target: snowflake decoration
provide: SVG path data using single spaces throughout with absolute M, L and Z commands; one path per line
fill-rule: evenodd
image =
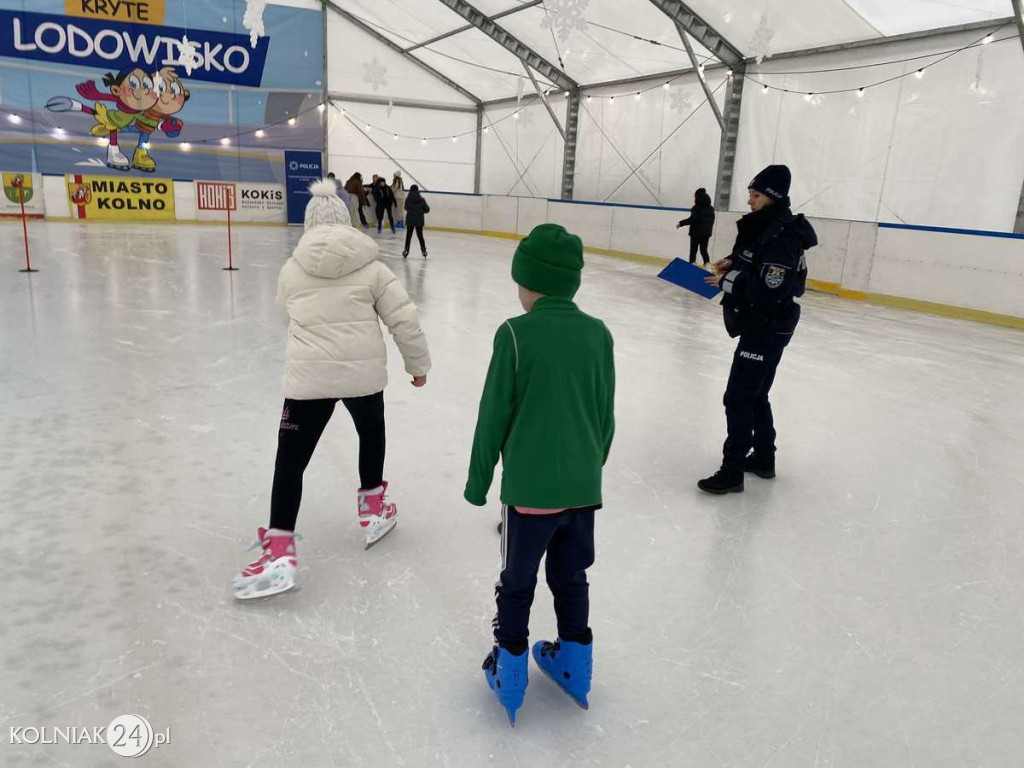
M 259 36 L 265 36 L 265 28 L 263 18 L 267 0 L 246 0 L 246 9 L 243 18 L 243 27 L 250 32 L 250 44 L 255 49 Z
M 562 42 L 567 42 L 575 31 L 584 31 L 587 27 L 587 22 L 584 15 L 592 0 L 546 0 L 544 7 L 546 11 L 542 25 L 554 30 L 557 38 Z
M 750 43 L 749 48 L 756 58 L 757 63 L 761 64 L 765 58 L 770 58 L 772 54 L 771 44 L 775 34 L 774 30 L 769 26 L 767 14 L 761 16 L 758 26 Z
M 191 76 L 194 69 L 201 68 L 205 62 L 205 58 L 199 51 L 199 43 L 189 40 L 186 33 L 181 40 L 176 42 L 178 56 L 176 63 L 185 69 L 187 75 Z
M 693 110 L 694 104 L 689 94 L 685 92 L 683 88 L 677 86 L 670 89 L 669 97 L 669 105 L 671 110 L 677 113 L 688 113 Z
M 363 63 L 364 75 L 363 82 L 371 85 L 375 93 L 381 88 L 385 88 L 388 86 L 387 73 L 387 67 L 383 65 L 375 55 L 369 63 Z

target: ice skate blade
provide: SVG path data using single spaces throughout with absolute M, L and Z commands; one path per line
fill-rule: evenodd
M 388 528 L 376 538 L 372 540 L 367 540 L 363 550 L 366 551 L 374 547 L 391 533 L 397 526 L 397 520 Z
M 579 700 L 565 688 L 562 685 L 558 679 L 547 670 L 541 667 L 541 670 L 556 686 L 561 692 L 567 696 L 581 709 L 586 711 L 589 710 L 589 702 Z
M 272 587 L 266 590 L 253 590 L 248 592 L 232 590 L 234 598 L 240 601 L 247 601 L 273 597 L 280 594 L 293 590 L 296 586 L 295 581 L 281 586 Z

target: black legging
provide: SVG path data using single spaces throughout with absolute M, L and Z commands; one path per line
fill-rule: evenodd
M 391 206 L 385 206 L 378 204 L 376 207 L 376 216 L 378 229 L 379 233 L 382 229 L 383 223 L 383 215 L 386 210 L 391 229 L 395 229 Z
M 422 252 L 426 254 L 426 248 L 423 230 L 424 228 L 422 224 L 421 225 L 413 226 L 407 228 L 406 239 L 404 251 L 408 254 L 411 244 L 411 240 L 414 232 L 416 233 Z
M 301 400 L 286 399 L 279 430 L 278 448 L 271 502 L 270 528 L 289 531 L 294 531 L 301 500 L 304 473 L 322 434 L 335 409 L 337 399 Z M 341 400 L 353 419 L 359 438 L 359 468 L 361 489 L 373 489 L 382 486 L 386 444 L 383 392 L 368 396 Z
M 697 254 L 699 249 L 705 265 L 707 265 L 710 261 L 708 248 L 711 237 L 710 235 L 702 237 L 690 237 L 690 253 L 689 260 L 691 264 L 695 263 Z

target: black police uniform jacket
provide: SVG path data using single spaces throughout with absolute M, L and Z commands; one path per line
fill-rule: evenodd
M 805 293 L 807 274 L 805 251 L 818 245 L 817 234 L 802 214 L 794 215 L 788 206 L 773 205 L 743 217 L 737 222 L 738 236 L 731 256 L 732 266 L 722 281 L 724 318 L 727 331 L 731 337 L 753 334 L 775 337 L 784 344 L 791 337 L 799 321 L 801 308 L 794 300 Z

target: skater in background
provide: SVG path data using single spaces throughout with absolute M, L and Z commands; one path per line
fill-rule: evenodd
M 502 565 L 496 592 L 497 615 L 494 621 L 494 647 L 483 662 L 485 680 L 507 712 L 513 727 L 527 687 L 529 620 L 541 559 L 546 555 L 546 578 L 553 595 L 559 637 L 554 642 L 542 641 L 533 645 L 534 662 L 583 708 L 587 708 L 592 674 L 592 634 L 589 624 L 589 589 L 585 571 L 594 563 L 594 514 L 602 505 L 602 472 L 613 440 L 615 375 L 612 337 L 603 323 L 581 312 L 572 300 L 579 288 L 583 266 L 583 241 L 556 224 L 543 224 L 519 244 L 511 269 L 525 313 L 499 326 L 479 410 L 465 499 L 475 506 L 485 506 L 497 461 L 502 458 L 501 500 L 503 504 Z
M 402 258 L 407 258 L 410 251 L 411 241 L 414 231 L 418 239 L 423 258 L 427 258 L 427 250 L 423 232 L 425 224 L 425 217 L 430 211 L 429 206 L 421 194 L 418 185 L 413 185 L 410 190 L 405 202 L 406 220 L 406 240 Z
M 751 212 L 737 222 L 738 235 L 730 257 L 714 264 L 714 275 L 706 277 L 706 283 L 720 286 L 725 294 L 722 303 L 727 331 L 732 338 L 739 337 L 724 399 L 728 434 L 723 451 L 723 461 L 718 473 L 697 483 L 701 490 L 717 495 L 744 491 L 745 471 L 769 480 L 775 477 L 776 434 L 769 396 L 781 358 L 800 320 L 801 308 L 793 299 L 804 295 L 807 276 L 805 251 L 818 245 L 817 234 L 803 215 L 793 215 L 789 195 L 792 172 L 784 165 L 771 165 L 758 174 L 749 186 Z
M 375 176 L 375 181 L 373 189 L 373 195 L 376 206 L 377 231 L 379 235 L 382 233 L 384 213 L 386 212 L 392 234 L 396 233 L 393 211 L 396 203 L 395 196 L 392 190 L 387 184 L 386 180 L 382 177 Z
M 374 196 L 374 192 L 380 178 L 378 174 L 373 174 L 372 180 L 365 190 L 368 201 L 368 208 L 373 219 L 371 222 L 371 227 L 380 227 L 380 217 L 375 215 L 376 212 Z
M 328 174 L 328 179 L 334 183 L 336 193 L 343 202 L 348 210 L 350 211 L 350 219 L 351 217 L 351 200 L 350 196 L 340 181 L 338 181 L 335 174 L 332 172 Z
M 676 229 L 689 226 L 690 247 L 689 262 L 694 265 L 699 249 L 705 269 L 710 266 L 710 259 L 708 247 L 713 233 L 716 214 L 712 204 L 712 201 L 705 188 L 699 188 L 695 193 L 694 204 L 689 217 L 679 222 Z
M 389 533 L 397 523 L 397 506 L 387 500 L 388 483 L 384 480 L 385 446 L 385 409 L 383 392 L 387 384 L 387 353 L 379 321 L 388 327 L 399 348 L 414 387 L 424 387 L 431 364 L 427 341 L 420 327 L 415 306 L 390 270 L 377 260 L 378 246 L 371 238 L 351 227 L 349 214 L 329 180 L 313 183 L 305 217 L 305 233 L 281 271 L 278 284 L 278 300 L 289 316 L 283 411 L 279 429 L 269 528 L 257 531 L 262 555 L 234 578 L 233 591 L 238 599 L 265 597 L 294 587 L 297 562 L 294 533 L 303 487 L 303 474 L 339 400 L 351 414 L 359 439 L 359 488 L 357 496 L 358 521 L 366 537 L 367 549 Z
M 345 183 L 345 189 L 349 196 L 349 204 L 350 218 L 354 222 L 357 216 L 364 229 L 368 229 L 368 224 L 362 208 L 369 206 L 369 203 L 361 174 L 357 172 Z
M 405 203 L 407 196 L 401 170 L 397 170 L 394 175 L 392 185 L 392 189 L 395 199 L 397 226 L 402 229 L 405 225 Z

